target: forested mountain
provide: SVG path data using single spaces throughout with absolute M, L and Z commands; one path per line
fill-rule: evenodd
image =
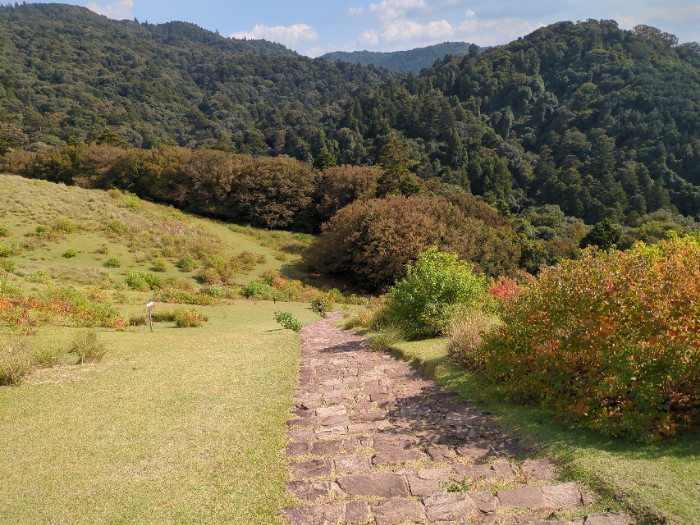
M 606 218 L 636 226 L 647 213 L 675 207 L 689 217 L 700 214 L 700 45 L 677 43 L 675 37 L 644 25 L 624 32 L 612 21 L 565 22 L 543 28 L 510 44 L 478 53 L 474 46 L 464 56 L 447 56 L 419 75 L 300 56 L 279 45 L 261 41 L 230 40 L 187 23 L 155 25 L 133 21 L 113 21 L 82 8 L 59 5 L 0 6 L 0 153 L 12 149 L 35 150 L 79 142 L 141 147 L 175 144 L 191 148 L 209 148 L 256 155 L 287 155 L 322 168 L 335 164 L 381 165 L 377 195 L 472 192 L 506 212 L 517 213 L 540 204 L 558 205 L 565 214 L 596 223 Z
M 438 60 L 442 59 L 448 55 L 461 56 L 468 54 L 471 48 L 472 52 L 479 51 L 478 45 L 461 42 L 445 42 L 440 44 L 405 51 L 385 52 L 359 51 L 349 52 L 338 51 L 325 54 L 320 57 L 332 62 L 340 61 L 365 65 L 372 65 L 398 71 L 411 72 L 417 74 L 423 69 L 430 67 Z
M 313 127 L 326 113 L 339 111 L 336 105 L 360 85 L 378 85 L 386 80 L 388 72 L 347 64 L 337 65 L 300 56 L 282 46 L 265 41 L 228 39 L 187 23 L 177 22 L 155 25 L 133 21 L 113 21 L 83 8 L 57 4 L 33 4 L 0 7 L 0 121 L 0 148 L 34 143 L 57 144 L 71 139 L 91 141 L 106 127 L 128 145 L 147 147 L 166 141 L 189 146 L 206 146 L 260 154 L 275 150 L 303 158 L 311 156 L 309 143 L 318 133 Z M 288 130 L 286 135 L 264 131 L 271 126 Z
M 534 170 L 513 170 L 518 186 L 537 202 L 558 203 L 567 214 L 584 217 L 593 223 L 606 215 L 618 218 L 629 214 L 640 215 L 668 205 L 667 187 L 672 203 L 683 213 L 695 215 L 700 209 L 700 47 L 697 43 L 678 45 L 676 37 L 648 26 L 637 26 L 633 32 L 619 30 L 615 21 L 590 21 L 584 24 L 560 23 L 539 30 L 507 46 L 491 50 L 485 56 L 451 60 L 428 72 L 424 80 L 437 87 L 448 97 L 455 96 L 461 101 L 476 108 L 501 138 L 497 149 L 514 168 L 531 154 L 537 155 L 526 163 Z
M 648 26 L 637 26 L 634 31 L 621 31 L 613 21 L 590 21 L 582 23 L 559 23 L 537 31 L 510 44 L 478 54 L 447 58 L 417 77 L 410 76 L 402 82 L 389 81 L 380 91 L 364 87 L 347 104 L 345 124 L 363 137 L 366 151 L 377 151 L 375 138 L 392 129 L 400 131 L 411 153 L 415 171 L 424 178 L 436 177 L 466 187 L 504 209 L 518 210 L 535 203 L 557 204 L 569 215 L 585 218 L 591 224 L 605 217 L 634 224 L 643 214 L 674 205 L 684 214 L 696 216 L 700 210 L 700 48 L 696 43 L 678 45 L 675 37 Z

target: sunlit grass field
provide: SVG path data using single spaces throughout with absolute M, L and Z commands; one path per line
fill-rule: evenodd
M 102 362 L 80 366 L 61 366 L 32 373 L 21 385 L 0 388 L 0 523 L 275 523 L 285 498 L 284 430 L 296 381 L 299 346 L 297 333 L 282 329 L 273 322 L 273 312 L 279 305 L 261 301 L 203 308 L 210 320 L 201 328 L 176 329 L 172 324 L 157 324 L 152 334 L 146 326 L 126 331 L 99 330 L 98 337 L 108 350 Z M 75 328 L 43 329 L 37 337 L 69 341 Z M 285 308 L 306 322 L 315 317 L 305 304 L 285 304 Z

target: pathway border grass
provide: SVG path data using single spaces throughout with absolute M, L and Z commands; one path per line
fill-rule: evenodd
M 565 477 L 582 482 L 600 496 L 596 505 L 604 510 L 624 510 L 637 519 L 640 525 L 700 525 L 700 435 L 688 435 L 654 444 L 642 444 L 633 441 L 610 438 L 594 432 L 568 427 L 550 413 L 536 408 L 511 404 L 496 395 L 488 383 L 463 367 L 447 359 L 447 339 L 436 339 L 408 342 L 395 342 L 383 335 L 369 333 L 375 345 L 390 351 L 410 363 L 429 377 L 466 398 L 477 402 L 485 410 L 492 412 L 502 426 L 518 435 L 525 446 L 539 454 L 553 457 L 563 469 Z

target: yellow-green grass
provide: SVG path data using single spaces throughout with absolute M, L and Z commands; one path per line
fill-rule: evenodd
M 594 505 L 600 510 L 622 508 L 636 517 L 640 524 L 700 525 L 700 435 L 688 435 L 654 444 L 646 444 L 606 437 L 594 432 L 570 428 L 550 413 L 538 409 L 510 404 L 497 397 L 484 381 L 461 366 L 447 360 L 447 339 L 432 339 L 421 341 L 391 343 L 391 348 L 442 384 L 467 398 L 478 402 L 483 409 L 491 411 L 502 425 L 519 435 L 524 444 L 540 454 L 554 457 L 559 461 L 568 477 L 582 481 L 599 494 L 601 499 Z
M 267 269 L 282 271 L 288 268 L 298 277 L 299 252 L 309 237 L 287 232 L 264 232 L 251 228 L 235 227 L 185 214 L 171 207 L 153 204 L 116 191 L 106 192 L 0 174 L 0 225 L 6 229 L 8 235 L 0 237 L 0 245 L 15 248 L 17 252 L 10 257 L 15 266 L 15 274 L 26 277 L 42 269 L 53 279 L 94 284 L 108 274 L 120 282 L 131 271 L 151 271 L 156 259 L 165 259 L 167 271 L 158 273 L 162 276 L 189 280 L 198 287 L 197 271 L 181 272 L 176 265 L 181 255 L 178 251 L 187 251 L 202 244 L 229 259 L 246 250 L 259 258 L 250 269 L 241 270 L 234 275 L 234 284 L 246 284 L 256 279 Z M 76 229 L 70 233 L 53 232 L 51 227 L 67 219 Z M 123 225 L 130 230 L 126 233 L 114 233 L 109 229 L 115 226 Z M 119 267 L 104 267 L 109 258 L 115 258 L 121 263 Z M 36 236 L 36 229 L 43 226 L 49 231 Z M 75 257 L 63 257 L 68 250 L 75 250 Z M 266 237 L 274 237 L 275 243 L 263 242 Z
M 285 429 L 296 381 L 299 352 L 299 335 L 275 325 L 273 313 L 281 304 L 239 301 L 232 305 L 197 308 L 210 317 L 202 328 L 178 329 L 172 324 L 157 324 L 152 334 L 146 326 L 124 331 L 100 330 L 97 339 L 108 347 L 103 362 L 80 366 L 63 366 L 33 372 L 21 385 L 0 388 L 0 523 L 213 523 L 278 524 L 280 508 L 286 504 Z M 77 328 L 42 328 L 33 344 L 71 342 Z M 286 302 L 282 307 L 306 321 L 316 318 L 307 305 Z

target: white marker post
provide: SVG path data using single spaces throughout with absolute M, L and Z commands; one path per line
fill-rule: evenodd
M 150 331 L 153 332 L 152 312 L 151 312 L 153 305 L 154 307 L 154 303 L 153 301 L 149 301 L 146 306 L 147 308 L 149 320 Z

